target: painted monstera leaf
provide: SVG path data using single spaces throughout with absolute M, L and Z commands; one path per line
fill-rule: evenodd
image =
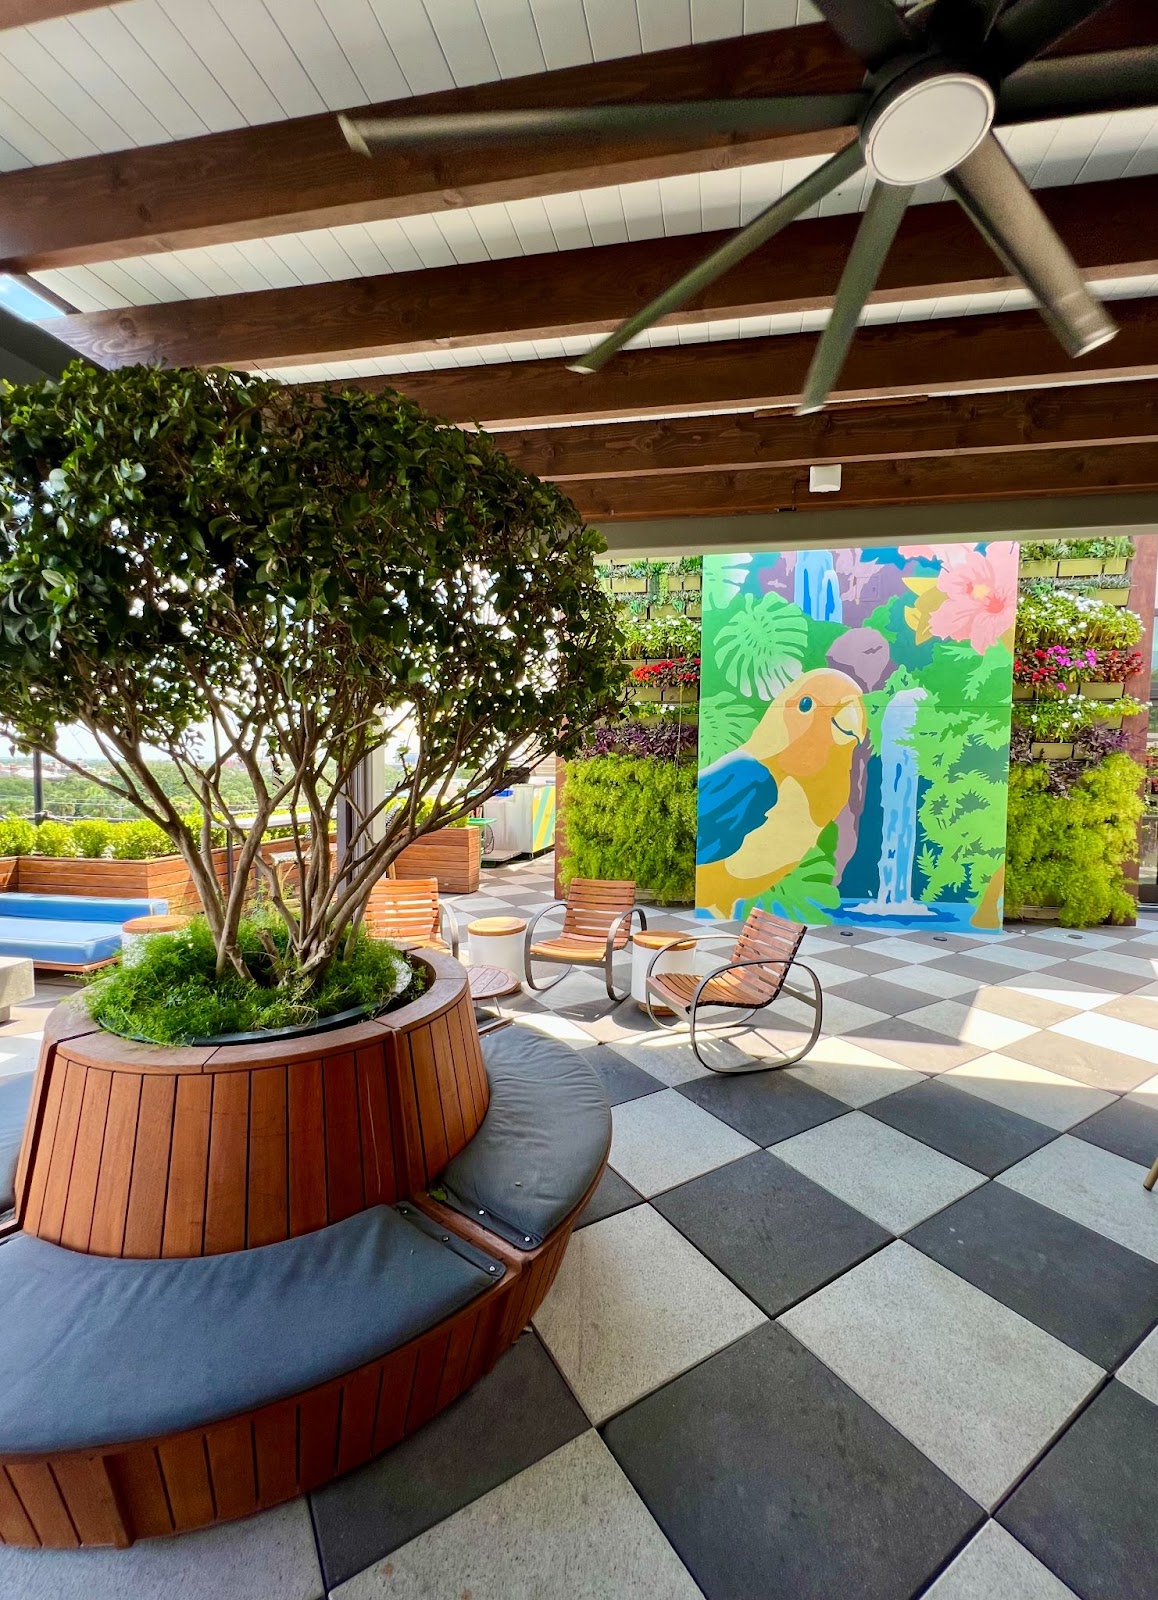
M 745 594 L 741 609 L 725 623 L 716 637 L 715 648 L 716 663 L 728 683 L 744 696 L 770 700 L 799 675 L 808 637 L 808 622 L 799 610 L 778 594 L 768 593 L 758 600 Z
M 737 556 L 709 555 L 703 560 L 702 583 L 704 605 L 710 612 L 724 609 L 734 600 L 746 583 L 751 573 L 753 557 L 746 554 Z

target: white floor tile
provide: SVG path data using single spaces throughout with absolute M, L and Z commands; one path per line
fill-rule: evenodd
M 992 1507 L 1103 1377 L 1102 1369 L 1008 1308 L 900 1240 L 783 1315 L 780 1322 L 981 1504 Z
M 1158 1407 L 1158 1327 L 1142 1343 L 1119 1369 L 1116 1375 L 1119 1379 Z
M 964 1043 L 991 1051 L 996 1050 L 1038 1031 L 1037 1027 L 954 1000 L 944 1000 L 905 1013 L 906 1020 L 928 1028 Z
M 1095 987 L 1088 989 L 1075 987 L 1070 980 L 1053 978 L 1046 972 L 1003 980 L 1000 986 L 1016 990 L 1022 994 L 1065 1005 L 1075 1010 L 1090 1010 L 1120 998 L 1118 992 L 1097 988 L 1097 973 L 1091 969 L 1090 981 Z
M 892 1232 L 902 1233 L 986 1181 L 983 1175 L 857 1110 L 777 1144 L 774 1154 Z
M 1153 980 L 1158 972 L 1158 961 L 1146 957 L 1124 954 L 1116 950 L 1099 950 L 1078 955 L 1072 959 L 1082 965 L 1090 967 L 1095 975 L 1099 969 L 1120 972 L 1128 975 L 1143 976 Z
M 1027 949 L 1019 942 L 997 942 L 973 949 L 967 952 L 970 959 L 976 959 L 998 968 L 1008 968 L 1020 973 L 1030 973 L 1048 968 L 1064 958 L 1064 953 L 1059 951 L 1058 956 L 1046 955 L 1037 951 Z M 946 964 L 951 966 L 951 962 L 947 959 Z
M 923 1074 L 900 1065 L 861 1047 L 854 1041 L 836 1037 L 822 1037 L 804 1062 L 787 1070 L 791 1075 L 854 1108 L 862 1106 L 923 1080 Z
M 631 1063 L 650 1073 L 662 1083 L 672 1087 L 708 1075 L 708 1071 L 697 1058 L 691 1048 L 686 1030 L 674 1031 L 654 1029 L 629 1039 L 617 1039 L 606 1045 Z
M 1158 1203 L 1141 1185 L 1147 1169 L 1088 1142 L 1063 1135 L 999 1176 L 997 1181 L 1158 1263 Z
M 1132 1022 L 1120 1020 L 1097 1012 L 1087 1012 L 1052 1025 L 1049 1031 L 1071 1038 L 1077 1039 L 1158 1065 L 1158 1031 Z
M 649 1206 L 639 1206 L 579 1230 L 573 1237 L 556 1280 L 533 1322 L 591 1420 L 599 1423 L 766 1320 L 761 1312 L 673 1227 Z
M 913 989 L 922 994 L 939 998 L 949 999 L 975 991 L 978 987 L 978 980 L 954 973 L 948 966 L 928 966 L 924 967 L 901 967 L 882 974 L 885 981 Z
M 1063 1132 L 1113 1102 L 1117 1096 L 1039 1067 L 996 1052 L 961 1065 L 943 1076 L 953 1085 L 1011 1111 Z
M 623 1600 L 696 1600 L 700 1591 L 598 1434 L 591 1430 L 481 1497 L 332 1592 L 334 1600 L 478 1600 Z
M 303 1498 L 253 1518 L 176 1538 L 142 1541 L 125 1550 L 99 1549 L 64 1551 L 0 1547 L 0 1593 L 12 1600 L 321 1600 L 323 1586 L 309 1510 Z
M 859 948 L 895 961 L 902 965 L 920 965 L 945 959 L 946 948 L 931 943 L 927 944 L 901 937 L 880 937 L 859 943 Z M 889 979 L 889 973 L 881 973 L 882 977 Z
M 925 1594 L 925 1600 L 1077 1600 L 1072 1591 L 998 1523 L 989 1521 Z
M 758 1146 L 671 1088 L 614 1107 L 610 1165 L 640 1193 L 649 1197 L 754 1151 Z

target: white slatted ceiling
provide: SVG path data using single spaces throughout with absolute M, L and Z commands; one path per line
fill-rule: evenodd
M 373 223 L 316 230 L 239 243 L 152 254 L 92 266 L 37 272 L 37 279 L 83 312 L 536 254 L 741 226 L 820 163 L 817 158 L 675 177 Z M 1001 138 L 1035 188 L 1158 172 L 1158 114 L 1133 111 L 1009 129 Z M 864 207 L 868 182 L 860 176 L 843 185 L 808 215 L 843 213 Z M 917 203 L 945 199 L 948 191 L 938 181 L 917 191 Z
M 796 25 L 818 17 L 808 0 L 129 0 L 117 4 L 20 28 L 0 29 L 0 171 L 333 110 L 728 36 Z

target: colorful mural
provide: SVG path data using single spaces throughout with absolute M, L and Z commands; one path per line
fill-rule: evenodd
M 1017 547 L 1003 543 L 706 556 L 704 563 L 696 908 L 703 917 L 742 917 L 756 904 L 809 924 L 839 922 L 888 929 L 931 925 L 998 929 L 1002 913 Z

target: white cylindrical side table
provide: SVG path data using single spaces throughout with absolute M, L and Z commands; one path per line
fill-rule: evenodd
M 511 975 L 511 984 L 503 993 L 510 993 L 519 988 L 523 979 L 523 942 L 527 924 L 526 919 L 515 917 L 492 917 L 475 920 L 468 924 L 469 964 L 473 967 L 500 968 Z
M 632 997 L 640 1007 L 647 1008 L 646 984 L 648 969 L 657 950 L 666 951 L 657 964 L 655 972 L 669 971 L 694 972 L 695 939 L 679 930 L 649 929 L 632 935 L 632 974 L 631 991 Z M 655 1009 L 660 1014 L 670 1014 L 668 1007 L 656 1004 Z

